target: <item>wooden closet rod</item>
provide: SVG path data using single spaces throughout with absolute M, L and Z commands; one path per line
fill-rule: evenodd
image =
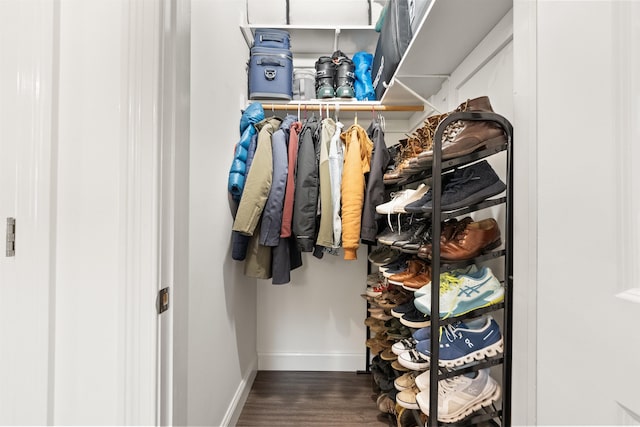
M 424 105 L 357 105 L 330 103 L 305 103 L 307 102 L 298 104 L 297 103 L 285 104 L 262 104 L 264 110 L 281 111 L 293 111 L 299 109 L 309 111 L 318 111 L 322 108 L 323 112 L 327 110 L 327 105 L 332 112 L 338 106 L 339 111 L 356 111 L 360 112 L 383 111 L 394 111 L 398 112 L 407 111 L 424 111 Z

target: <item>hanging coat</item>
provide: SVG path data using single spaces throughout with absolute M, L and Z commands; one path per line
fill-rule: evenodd
M 279 129 L 272 135 L 272 152 L 273 166 L 272 183 L 269 195 L 263 212 L 260 237 L 260 244 L 274 247 L 279 245 L 281 230 L 285 192 L 288 170 L 287 140 L 289 133 L 289 128 L 297 118 L 291 115 L 287 115 L 281 124 Z
M 359 246 L 362 210 L 364 202 L 365 182 L 365 174 L 369 172 L 373 145 L 364 128 L 358 125 L 353 125 L 340 136 L 345 144 L 345 159 L 343 169 L 341 188 L 342 202 L 342 243 L 345 260 L 357 260 L 357 250 Z
M 291 125 L 290 129 L 288 145 L 288 169 L 287 178 L 281 230 L 281 238 L 286 238 L 292 236 L 292 220 L 294 203 L 295 187 L 295 180 L 297 165 L 298 145 L 299 134 L 303 124 L 298 121 Z
M 333 247 L 337 248 L 341 246 L 342 227 L 341 220 L 341 185 L 344 157 L 344 144 L 340 136 L 344 125 L 340 122 L 336 122 L 336 128 L 333 136 L 330 142 L 329 159 L 329 164 L 331 187 L 331 191 L 333 211 Z
M 273 118 L 266 119 L 256 125 L 256 127 L 259 131 L 256 151 L 253 160 L 252 166 L 249 171 L 234 223 L 233 230 L 246 235 L 253 235 L 260 219 L 270 191 L 272 182 L 273 166 L 272 157 L 272 134 L 277 130 L 282 120 L 274 116 Z
M 376 212 L 376 206 L 385 202 L 384 186 L 383 177 L 391 158 L 385 143 L 383 131 L 379 121 L 375 120 L 369 126 L 367 133 L 373 143 L 373 151 L 371 157 L 371 166 L 370 171 L 366 176 L 366 185 L 365 196 L 362 215 L 361 234 L 362 243 L 375 245 L 378 232 L 378 221 L 383 217 Z
M 319 138 L 317 133 L 319 126 L 317 118 L 313 116 L 304 122 L 300 135 L 299 142 L 294 201 L 294 210 L 292 222 L 292 231 L 302 252 L 313 252 L 317 231 L 317 211 L 319 187 Z
M 335 133 L 336 125 L 334 120 L 330 118 L 326 118 L 322 122 L 320 142 L 319 173 L 320 185 L 320 215 L 319 228 L 316 243 L 317 245 L 330 248 L 334 246 L 333 231 L 333 201 L 331 191 L 331 184 L 329 160 L 329 153 L 331 140 Z

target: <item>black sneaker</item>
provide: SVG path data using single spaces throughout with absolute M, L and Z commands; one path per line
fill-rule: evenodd
M 441 201 L 441 206 L 442 210 L 448 211 L 479 203 L 486 199 L 502 192 L 506 189 L 506 185 L 501 181 L 493 169 L 486 160 L 484 160 L 461 169 L 457 169 L 454 173 L 452 179 L 444 186 Z M 422 208 L 422 212 L 431 212 L 433 201 L 428 201 Z
M 391 310 L 391 314 L 392 316 L 400 319 L 407 313 L 412 312 L 417 310 L 414 303 L 414 299 L 410 299 L 407 303 L 399 305 Z
M 411 328 L 422 328 L 426 327 L 430 325 L 430 316 L 425 314 L 421 312 L 416 309 L 406 313 L 400 318 L 401 323 Z

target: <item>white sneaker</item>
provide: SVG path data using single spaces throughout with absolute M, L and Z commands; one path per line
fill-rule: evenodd
M 409 198 L 414 194 L 416 190 L 411 189 L 407 189 L 392 193 L 391 194 L 392 199 L 390 201 L 376 206 L 376 212 L 379 214 L 395 214 L 394 208 L 399 205 L 405 200 Z
M 490 405 L 500 398 L 501 388 L 489 374 L 489 369 L 484 369 L 474 373 L 470 373 L 439 381 L 438 388 L 438 421 L 448 423 L 460 421 L 474 412 Z M 417 393 L 416 400 L 421 411 L 429 416 L 429 389 Z
M 409 213 L 405 210 L 405 206 L 413 202 L 418 200 L 424 196 L 428 191 L 430 187 L 424 184 L 421 184 L 410 197 L 395 206 L 393 213 Z
M 455 317 L 467 313 L 476 309 L 498 303 L 504 300 L 504 288 L 500 282 L 495 276 L 489 267 L 484 267 L 478 271 L 458 276 L 459 282 L 457 285 L 440 294 L 440 315 L 442 318 Z

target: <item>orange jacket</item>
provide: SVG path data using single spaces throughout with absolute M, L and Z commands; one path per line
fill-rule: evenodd
M 373 144 L 367 134 L 365 129 L 355 123 L 340 135 L 345 144 L 344 165 L 342 175 L 341 191 L 342 217 L 342 243 L 345 260 L 357 260 L 357 250 L 359 246 L 362 209 L 364 201 L 365 185 L 365 173 L 369 173 Z

